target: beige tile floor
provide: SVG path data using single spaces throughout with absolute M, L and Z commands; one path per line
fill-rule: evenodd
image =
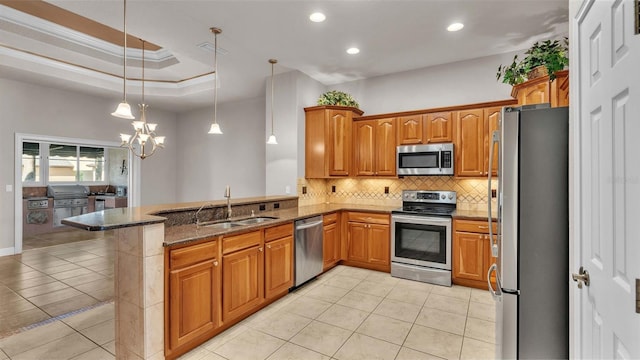
M 408 360 L 449 358 L 476 359 L 494 359 L 495 324 L 493 302 L 488 292 L 456 286 L 450 288 L 393 278 L 384 273 L 342 266 L 338 266 L 311 283 L 277 301 L 182 357 L 189 360 L 212 359 L 337 359 L 341 360 L 374 359 Z M 101 306 L 0 340 L 0 359 L 38 359 L 46 353 L 46 358 L 67 359 L 114 359 L 113 304 Z
M 25 327 L 80 309 L 113 299 L 113 273 L 114 253 L 113 232 L 87 232 L 79 229 L 51 234 L 47 245 L 59 243 L 58 245 L 38 247 L 41 243 L 32 241 L 29 246 L 33 248 L 19 255 L 0 257 L 0 339 Z

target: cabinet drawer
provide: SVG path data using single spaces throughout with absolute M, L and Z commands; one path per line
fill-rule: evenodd
M 222 242 L 223 254 L 227 254 L 235 251 L 244 249 L 252 246 L 256 246 L 261 244 L 262 236 L 262 232 L 261 230 L 255 231 L 238 235 L 234 235 L 226 237 L 223 237 Z
M 174 250 L 171 250 L 170 255 L 170 268 L 174 269 L 197 263 L 205 260 L 217 258 L 218 252 L 218 241 L 212 241 L 210 242 L 204 243 L 187 247 Z
M 362 222 L 367 223 L 373 223 L 386 225 L 390 224 L 390 220 L 389 215 L 385 214 L 368 213 L 356 212 L 348 212 L 348 221 Z
M 281 225 L 272 227 L 265 229 L 265 242 L 267 242 L 278 239 L 283 238 L 287 236 L 291 236 L 293 233 L 293 223 L 288 223 Z
M 488 234 L 489 232 L 487 221 L 456 220 L 454 225 L 455 231 L 469 232 L 478 233 Z M 493 233 L 496 233 L 497 229 L 497 225 L 493 221 L 492 226 Z
M 332 213 L 330 214 L 325 214 L 323 217 L 323 224 L 326 225 L 337 222 L 337 213 Z

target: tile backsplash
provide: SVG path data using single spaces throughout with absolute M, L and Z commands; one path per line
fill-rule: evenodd
M 379 204 L 393 206 L 400 206 L 402 190 L 452 190 L 457 192 L 457 208 L 465 210 L 485 209 L 487 205 L 487 180 L 481 179 L 457 179 L 453 177 L 425 176 L 416 176 L 397 179 L 359 179 L 355 178 L 335 179 L 298 179 L 297 190 L 300 205 L 309 205 L 328 202 L 333 203 L 347 203 L 371 205 Z M 497 187 L 497 179 L 492 184 L 493 189 Z M 306 194 L 301 190 L 306 186 Z M 385 187 L 388 187 L 388 193 L 385 193 Z

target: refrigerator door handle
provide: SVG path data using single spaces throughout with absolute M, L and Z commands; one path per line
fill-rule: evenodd
M 492 225 L 492 206 L 491 202 L 492 196 L 492 175 L 491 166 L 493 162 L 494 150 L 494 145 L 499 142 L 499 131 L 495 129 L 492 133 L 492 139 L 491 144 L 489 148 L 489 158 L 488 181 L 488 215 L 489 235 L 491 252 L 493 257 L 498 257 L 498 248 L 497 241 L 494 241 L 494 237 Z M 498 208 L 500 205 L 498 200 L 498 202 Z
M 490 267 L 487 274 L 487 278 L 488 288 L 494 300 L 496 300 L 501 297 L 502 294 L 500 281 L 499 278 L 499 274 L 497 270 L 497 264 L 495 263 L 490 266 Z M 491 283 L 491 276 L 492 272 L 496 272 L 496 289 L 494 290 Z

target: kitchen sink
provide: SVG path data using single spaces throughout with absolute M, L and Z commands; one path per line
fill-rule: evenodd
M 222 221 L 224 222 L 203 223 L 202 223 L 197 226 L 204 227 L 214 228 L 223 229 L 227 229 L 239 226 L 241 226 L 244 224 L 238 224 L 234 222 L 226 221 Z
M 243 219 L 233 220 L 225 220 L 221 221 L 205 222 L 198 224 L 199 227 L 204 227 L 222 229 L 229 229 L 235 227 L 256 224 L 261 223 L 267 221 L 279 219 L 276 217 L 261 216 L 263 217 L 252 217 Z
M 249 225 L 253 224 L 260 223 L 267 221 L 278 219 L 277 217 L 273 217 L 264 216 L 260 217 L 253 217 L 241 220 L 237 220 L 232 223 L 236 224 L 245 225 Z

